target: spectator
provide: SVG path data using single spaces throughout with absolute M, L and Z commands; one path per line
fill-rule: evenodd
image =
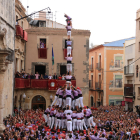
M 71 79 L 74 80 L 75 80 L 75 76 L 73 74 Z
M 34 79 L 34 76 L 31 72 L 30 79 Z
M 56 73 L 54 73 L 53 79 L 58 79 Z
M 62 80 L 65 80 L 65 75 L 63 73 L 62 78 Z
M 36 72 L 35 77 L 35 79 L 39 79 L 39 78 L 40 74 L 39 76 L 38 72 Z
M 48 79 L 48 76 L 45 72 L 44 79 Z
M 41 74 L 40 79 L 44 79 L 43 76 L 43 74 Z
M 51 74 L 50 73 L 48 78 L 51 79 L 53 78 Z
M 62 80 L 62 76 L 60 74 L 58 78 L 60 80 Z

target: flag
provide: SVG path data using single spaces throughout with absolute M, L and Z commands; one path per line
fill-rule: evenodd
M 52 48 L 52 65 L 54 65 L 54 58 L 53 47 Z

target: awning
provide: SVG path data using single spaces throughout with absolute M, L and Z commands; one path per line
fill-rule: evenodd
M 133 102 L 133 99 L 131 98 L 125 98 L 125 100 L 123 101 L 129 102 Z

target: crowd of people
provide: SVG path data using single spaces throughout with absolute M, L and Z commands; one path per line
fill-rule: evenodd
M 71 120 L 72 124 L 72 131 L 68 130 L 65 123 L 66 123 L 70 120 L 66 121 L 65 117 L 67 118 L 69 116 L 70 110 L 67 111 L 61 108 L 60 109 L 58 105 L 51 105 L 45 110 L 38 109 L 36 110 L 24 110 L 16 111 L 14 116 L 10 115 L 3 120 L 4 124 L 6 128 L 0 136 L 0 140 L 56 140 L 60 140 L 64 139 L 71 140 L 138 140 L 139 138 L 140 131 L 140 127 L 135 120 L 139 118 L 139 115 L 135 112 L 131 112 L 125 111 L 123 106 L 101 106 L 96 109 L 91 110 L 86 106 L 82 108 L 74 109 L 71 116 L 72 116 Z M 79 111 L 84 113 L 84 117 L 85 127 L 83 124 L 83 129 L 79 127 Z M 92 118 L 94 125 L 92 125 L 92 121 L 90 125 L 89 125 L 87 120 L 89 119 L 86 115 L 89 109 L 91 112 L 93 117 Z M 54 117 L 54 125 L 51 129 L 52 124 L 51 126 L 50 124 L 50 119 L 52 119 L 52 121 Z M 48 117 L 48 122 L 46 119 L 46 112 Z M 78 118 L 75 119 L 75 113 Z M 55 118 L 53 112 L 57 111 L 55 112 Z M 62 115 L 67 114 L 69 115 L 64 116 Z
M 70 73 L 66 74 L 65 74 L 57 76 L 56 73 L 52 76 L 50 73 L 48 76 L 45 72 L 44 76 L 43 74 L 39 74 L 37 71 L 36 74 L 33 75 L 31 72 L 31 74 L 27 73 L 24 72 L 26 71 L 21 71 L 19 74 L 18 70 L 15 74 L 15 78 L 19 78 L 30 79 L 55 79 L 62 80 L 66 80 L 69 74 Z M 76 79 L 74 75 L 72 75 L 71 80 L 75 80 Z

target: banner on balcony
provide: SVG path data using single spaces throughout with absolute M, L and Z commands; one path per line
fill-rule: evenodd
M 121 106 L 125 106 L 125 101 L 122 101 L 121 104 Z
M 128 102 L 133 102 L 133 99 L 131 98 L 125 98 L 125 101 Z

